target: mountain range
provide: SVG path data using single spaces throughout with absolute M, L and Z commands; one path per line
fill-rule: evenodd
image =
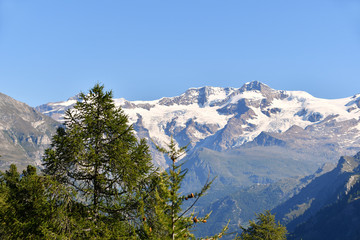
M 148 139 L 151 146 L 153 142 L 159 145 L 168 143 L 171 135 L 180 146 L 189 145 L 190 154 L 201 147 L 221 152 L 241 147 L 258 145 L 265 146 L 275 145 L 303 152 L 304 145 L 311 154 L 324 147 L 316 156 L 319 162 L 335 161 L 342 155 L 354 154 L 359 150 L 360 112 L 360 94 L 341 99 L 324 99 L 316 98 L 305 92 L 276 90 L 262 83 L 256 81 L 244 84 L 241 88 L 227 88 L 213 87 L 191 88 L 179 96 L 173 97 L 167 97 L 152 101 L 128 101 L 122 98 L 114 99 L 116 106 L 121 107 L 128 117 L 137 135 Z M 60 122 L 63 121 L 64 112 L 75 104 L 79 97 L 75 96 L 66 101 L 46 104 L 36 107 L 36 110 Z M 153 159 L 157 165 L 167 168 L 166 161 L 157 154 Z
M 167 97 L 152 101 L 128 101 L 122 98 L 114 99 L 115 105 L 121 108 L 128 117 L 138 138 L 147 138 L 155 166 L 166 169 L 169 162 L 156 149 L 155 145 L 166 146 L 172 136 L 179 146 L 189 145 L 187 155 L 181 160 L 188 172 L 182 186 L 182 192 L 189 193 L 199 190 L 208 179 L 216 178 L 207 196 L 199 201 L 197 208 L 201 214 L 212 210 L 216 220 L 197 229 L 199 237 L 204 232 L 209 233 L 227 222 L 227 218 L 231 218 L 230 231 L 236 231 L 239 224 L 244 224 L 253 217 L 253 213 L 274 208 L 277 216 L 293 232 L 298 232 L 298 236 L 309 236 L 305 230 L 314 227 L 308 222 L 315 218 L 319 211 L 326 215 L 323 209 L 327 205 L 337 204 L 336 199 L 342 199 L 357 186 L 354 175 L 360 147 L 360 94 L 340 99 L 320 99 L 301 91 L 292 91 L 276 90 L 262 83 L 256 81 L 247 83 L 239 88 L 229 88 L 211 87 L 191 88 L 179 96 Z M 65 101 L 43 104 L 34 109 L 0 93 L 0 155 L 0 169 L 8 169 L 9 164 L 15 163 L 24 167 L 28 164 L 40 165 L 43 150 L 50 145 L 52 135 L 61 124 L 66 110 L 71 109 L 79 99 L 78 95 Z M 337 186 L 333 193 L 327 186 Z M 354 157 L 340 157 L 345 155 Z

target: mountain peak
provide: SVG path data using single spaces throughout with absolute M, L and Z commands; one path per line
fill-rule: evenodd
M 251 81 L 253 82 L 248 82 L 243 85 L 240 89 L 242 92 L 247 91 L 252 91 L 257 90 L 261 92 L 266 89 L 266 90 L 271 89 L 270 87 L 265 84 L 262 83 L 258 81 Z
M 354 157 L 352 157 L 342 156 L 338 162 L 337 169 L 341 171 L 342 172 L 353 172 L 359 165 L 360 164 L 359 159 L 360 156 L 358 152 Z
M 80 93 L 76 95 L 67 99 L 67 101 L 74 100 L 79 101 L 80 100 L 80 96 L 81 94 Z
M 179 96 L 173 97 L 162 98 L 159 102 L 160 104 L 169 106 L 174 104 L 181 105 L 190 105 L 196 103 L 202 106 L 209 104 L 213 104 L 223 100 L 233 92 L 236 90 L 233 88 L 225 88 L 219 87 L 203 86 L 205 87 L 194 88 L 190 88 L 184 93 Z

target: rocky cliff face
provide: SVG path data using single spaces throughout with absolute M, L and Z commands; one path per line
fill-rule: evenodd
M 12 163 L 16 163 L 20 169 L 25 167 L 28 164 L 39 164 L 44 150 L 51 142 L 52 135 L 60 124 L 49 117 L 42 114 L 25 104 L 17 101 L 1 93 L 0 94 L 0 155 L 2 156 L 0 159 L 0 170 L 8 169 L 8 166 Z

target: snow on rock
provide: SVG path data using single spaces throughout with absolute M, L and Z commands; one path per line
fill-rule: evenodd
M 193 147 L 200 142 L 207 143 L 211 140 L 220 146 L 219 150 L 238 146 L 252 140 L 262 132 L 270 132 L 281 133 L 286 131 L 293 126 L 297 126 L 303 129 L 311 125 L 315 125 L 331 117 L 338 122 L 354 119 L 360 121 L 360 94 L 352 97 L 339 99 L 320 99 L 302 91 L 289 91 L 275 90 L 266 85 L 259 82 L 250 82 L 239 88 L 204 87 L 198 88 L 191 88 L 179 96 L 162 98 L 154 101 L 128 101 L 123 98 L 114 99 L 115 105 L 122 108 L 129 118 L 130 123 L 134 125 L 134 129 L 146 129 L 141 136 L 152 139 L 156 143 L 162 145 L 169 142 L 170 136 L 173 136 L 180 146 L 190 142 Z M 61 122 L 65 110 L 73 106 L 79 98 L 75 97 L 64 102 L 50 103 L 39 106 L 37 110 Z M 358 123 L 352 130 L 360 132 L 360 127 Z

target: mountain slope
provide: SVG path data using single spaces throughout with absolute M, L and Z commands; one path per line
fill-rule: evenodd
M 309 160 L 309 155 L 305 154 L 300 154 L 296 152 L 284 149 L 278 146 L 262 147 L 258 147 L 236 149 L 220 152 L 205 148 L 200 149 L 189 155 L 186 159 L 183 167 L 189 170 L 187 176 L 184 180 L 182 188 L 185 191 L 199 190 L 208 178 L 217 177 L 212 185 L 212 189 L 217 190 L 228 186 L 235 188 L 253 185 L 254 184 L 266 184 L 273 183 L 283 178 L 294 177 L 304 175 L 308 175 L 315 172 L 318 167 L 318 163 Z
M 254 218 L 254 213 L 259 213 L 273 208 L 295 195 L 304 187 L 315 178 L 324 174 L 332 170 L 335 166 L 332 164 L 325 164 L 313 174 L 303 177 L 296 177 L 284 178 L 275 182 L 266 184 L 255 184 L 249 187 L 240 188 L 225 186 L 215 192 L 211 192 L 206 196 L 205 200 L 200 200 L 196 207 L 201 210 L 201 214 L 212 212 L 211 216 L 206 224 L 197 226 L 196 231 L 197 236 L 205 236 L 207 234 L 215 233 L 221 230 L 221 226 L 226 225 L 230 219 L 229 232 L 240 232 L 239 224 L 243 225 L 247 225 L 248 221 Z M 234 239 L 231 236 L 227 239 Z
M 344 239 L 351 240 L 356 240 L 360 239 L 360 215 L 359 217 L 360 209 L 360 184 L 358 181 L 351 189 L 348 194 L 329 206 L 323 208 L 307 221 L 296 228 L 289 238 L 290 239 L 298 240 L 302 239 L 333 240 L 340 240 Z
M 296 195 L 292 198 L 275 208 L 274 212 L 281 221 L 287 225 L 288 230 L 292 231 L 300 224 L 307 221 L 324 207 L 328 205 L 336 203 L 340 199 L 349 194 L 354 185 L 358 183 L 360 179 L 360 152 L 353 157 L 341 157 L 336 168 L 333 170 L 315 179 L 311 182 Z
M 10 97 L 0 93 L 0 155 L 2 156 L 0 159 L 0 170 L 8 169 L 9 164 L 16 163 L 20 169 L 24 168 L 27 164 L 39 164 L 44 150 L 51 142 L 51 137 L 55 132 L 56 129 L 60 124 L 49 117 L 42 114 L 25 104 L 15 100 Z

